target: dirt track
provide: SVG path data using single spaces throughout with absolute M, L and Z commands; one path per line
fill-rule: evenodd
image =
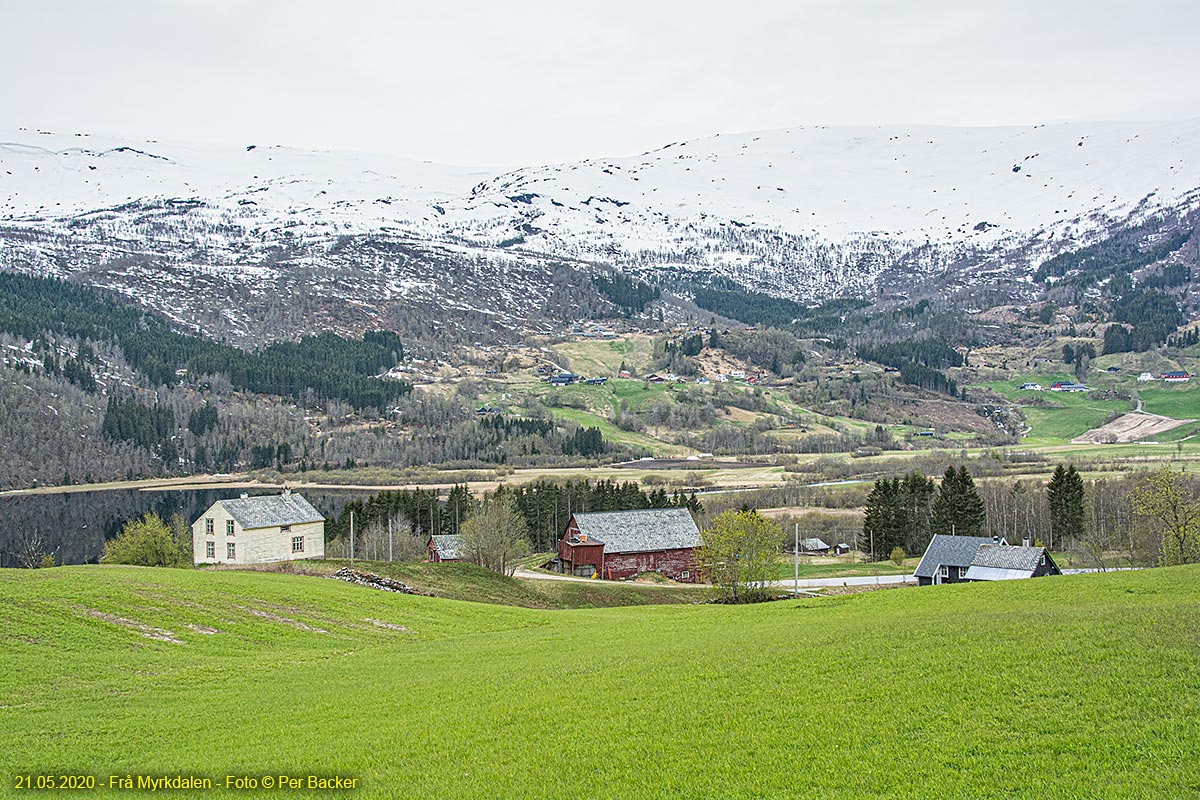
M 1155 435 L 1193 421 L 1194 420 L 1181 420 L 1135 411 L 1126 414 L 1100 427 L 1091 430 L 1071 440 L 1074 443 L 1104 443 L 1141 441 Z

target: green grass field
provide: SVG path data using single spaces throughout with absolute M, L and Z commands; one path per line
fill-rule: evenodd
M 1200 785 L 1200 566 L 1027 581 L 897 589 L 861 595 L 738 606 L 687 605 L 568 611 L 535 610 L 390 594 L 319 578 L 270 573 L 82 567 L 0 572 L 0 631 L 4 644 L 0 688 L 0 762 L 5 796 L 30 794 L 13 790 L 17 774 L 192 774 L 209 776 L 338 774 L 359 779 L 353 797 L 564 797 L 1135 798 L 1196 797 Z M 303 797 L 305 792 L 219 790 L 203 796 Z M 129 796 L 106 789 L 69 796 Z
M 1157 383 L 1151 386 L 1137 389 L 1143 401 L 1144 410 L 1150 413 L 1181 419 L 1200 419 L 1200 382 L 1194 380 L 1183 384 L 1173 384 Z
M 872 563 L 855 563 L 847 561 L 839 563 L 811 563 L 802 556 L 799 565 L 799 575 L 800 579 L 813 578 L 835 578 L 857 576 L 912 574 L 919 563 L 919 558 L 905 559 L 904 563 L 898 566 L 889 560 Z M 783 556 L 780 560 L 777 573 L 779 581 L 795 578 L 795 564 L 791 557 Z

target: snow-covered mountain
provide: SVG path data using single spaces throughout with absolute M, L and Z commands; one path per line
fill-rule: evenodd
M 0 267 L 67 274 L 126 292 L 192 325 L 236 339 L 265 335 L 261 320 L 276 319 L 283 334 L 324 326 L 356 328 L 416 309 L 458 309 L 514 328 L 556 302 L 571 303 L 579 276 L 597 268 L 723 274 L 751 288 L 805 300 L 840 294 L 869 294 L 886 274 L 904 280 L 947 269 L 1019 276 L 1049 255 L 1154 215 L 1178 216 L 1200 207 L 1200 120 L 1166 123 L 1088 123 L 1000 128 L 892 127 L 805 127 L 676 143 L 638 156 L 525 168 L 501 173 L 356 153 L 307 151 L 259 143 L 235 147 L 118 140 L 24 129 L 0 134 Z

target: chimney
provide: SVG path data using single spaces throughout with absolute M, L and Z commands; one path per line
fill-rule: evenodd
M 240 496 L 240 499 L 244 500 L 249 499 L 249 496 L 247 492 L 242 492 Z
M 290 487 L 285 486 L 282 492 L 282 497 L 286 498 L 290 497 L 291 491 Z
M 994 544 L 999 544 L 1000 542 L 1000 537 L 998 536 L 994 536 L 993 535 L 992 540 Z
M 1025 547 L 1029 547 L 1031 546 L 1031 542 L 1030 538 L 1026 537 L 1022 539 L 1022 546 Z

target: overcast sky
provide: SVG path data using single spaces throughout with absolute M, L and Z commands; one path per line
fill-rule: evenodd
M 632 154 L 685 138 L 804 124 L 921 123 L 987 125 L 1106 119 L 1173 119 L 1200 116 L 1200 2 L 1193 0 L 782 0 L 773 3 L 750 0 L 424 0 L 420 2 L 353 0 L 0 0 L 5 35 L 0 50 L 0 128 L 24 126 L 158 138 L 367 150 L 458 164 L 506 166 Z

